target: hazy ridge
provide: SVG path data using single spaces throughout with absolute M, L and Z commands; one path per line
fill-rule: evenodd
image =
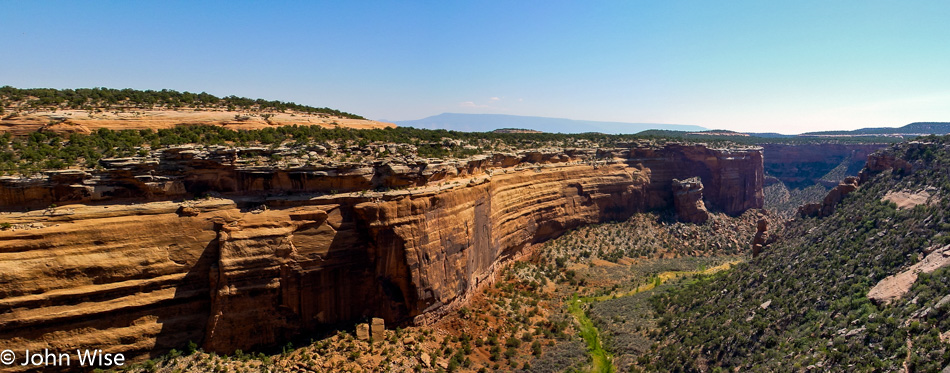
M 703 131 L 707 128 L 693 125 L 641 123 L 610 122 L 527 116 L 496 114 L 476 114 L 445 113 L 417 120 L 389 121 L 400 126 L 406 126 L 425 129 L 441 129 L 472 132 L 487 132 L 502 128 L 514 128 L 534 130 L 552 133 L 573 133 L 596 132 L 612 134 L 631 134 L 651 129 L 686 131 Z

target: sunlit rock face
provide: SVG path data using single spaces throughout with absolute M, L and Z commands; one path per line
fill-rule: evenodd
M 165 158 L 152 165 L 130 161 L 101 171 L 49 175 L 44 180 L 5 180 L 0 186 L 4 222 L 12 225 L 0 232 L 0 345 L 19 350 L 98 348 L 140 359 L 194 342 L 211 351 L 224 352 L 276 344 L 301 333 L 381 316 L 387 325 L 427 323 L 462 305 L 479 284 L 489 281 L 496 266 L 539 243 L 583 224 L 624 219 L 636 212 L 674 206 L 673 178 L 698 177 L 704 186 L 703 197 L 709 209 L 734 214 L 762 206 L 763 161 L 761 149 L 718 150 L 696 145 L 528 152 L 408 165 L 392 163 L 309 171 L 305 176 L 286 169 L 244 170 L 208 153 Z M 37 198 L 42 206 L 54 199 L 59 206 L 24 211 L 12 207 L 25 198 Z M 169 202 L 173 198 L 191 197 L 212 191 L 221 198 Z M 384 192 L 371 190 L 380 187 L 397 189 Z

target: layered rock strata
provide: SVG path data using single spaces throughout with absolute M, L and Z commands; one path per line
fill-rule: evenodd
M 673 179 L 672 185 L 672 189 L 674 196 L 674 206 L 678 219 L 681 221 L 699 224 L 706 222 L 710 215 L 702 199 L 703 186 L 701 181 L 697 178 L 690 178 L 685 180 Z
M 570 149 L 482 155 L 463 160 L 387 160 L 369 164 L 353 163 L 322 165 L 308 165 L 301 160 L 284 161 L 280 164 L 262 166 L 249 163 L 246 159 L 251 156 L 285 155 L 287 149 L 203 147 L 188 146 L 156 151 L 146 157 L 101 160 L 99 169 L 50 171 L 34 178 L 0 176 L 0 210 L 14 211 L 75 203 L 98 203 L 118 201 L 150 201 L 200 197 L 209 193 L 241 196 L 283 193 L 338 193 L 418 187 L 456 180 L 508 168 L 521 169 L 557 164 L 582 163 L 594 166 L 617 163 L 650 169 L 653 174 L 648 189 L 663 200 L 649 202 L 652 207 L 672 202 L 669 180 L 697 176 L 704 182 L 706 199 L 724 212 L 735 214 L 762 204 L 761 186 L 763 179 L 762 172 L 749 172 L 750 168 L 762 167 L 762 156 L 759 150 L 716 150 L 697 145 L 670 144 L 662 147 L 651 146 L 608 149 Z
M 843 175 L 855 175 L 864 167 L 869 155 L 889 145 L 885 144 L 800 144 L 796 145 L 778 144 L 763 144 L 765 173 L 784 183 L 790 188 L 803 188 L 819 183 L 829 187 L 835 187 Z M 838 167 L 844 167 L 840 175 L 830 180 L 824 179 L 825 175 Z
M 673 206 L 672 178 L 700 177 L 709 207 L 732 214 L 762 206 L 762 150 L 718 150 L 674 144 L 663 147 L 526 153 L 483 157 L 461 161 L 409 165 L 387 164 L 326 170 L 247 170 L 216 159 L 216 154 L 199 152 L 183 158 L 167 157 L 149 164 L 129 162 L 96 172 L 54 173 L 41 180 L 6 180 L 0 187 L 0 200 L 9 211 L 31 198 L 58 203 L 59 207 L 2 213 L 0 220 L 8 228 L 0 231 L 0 345 L 16 350 L 97 348 L 139 357 L 179 348 L 192 340 L 210 351 L 223 352 L 277 344 L 297 334 L 380 316 L 388 324 L 425 323 L 460 305 L 478 284 L 489 281 L 497 265 L 532 245 L 584 224 L 626 218 L 634 212 Z M 190 197 L 211 191 L 226 197 L 187 202 L 149 201 L 157 198 Z M 380 186 L 405 188 L 386 192 L 371 191 Z M 339 194 L 320 193 L 325 188 L 338 188 Z M 65 204 L 98 200 L 98 205 Z

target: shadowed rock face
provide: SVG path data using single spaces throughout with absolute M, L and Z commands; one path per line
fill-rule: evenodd
M 713 150 L 698 146 L 669 145 L 665 147 L 520 154 L 421 165 L 383 165 L 344 169 L 297 184 L 288 170 L 267 170 L 258 175 L 207 160 L 204 168 L 154 168 L 150 175 L 164 177 L 169 196 L 189 196 L 201 179 L 202 191 L 220 191 L 227 197 L 187 203 L 149 200 L 135 185 L 97 182 L 138 179 L 138 166 L 124 165 L 127 174 L 121 179 L 112 168 L 99 175 L 49 176 L 46 180 L 8 181 L 0 187 L 0 199 L 7 207 L 27 194 L 58 197 L 51 189 L 71 187 L 78 177 L 84 187 L 112 189 L 141 202 L 137 204 L 70 205 L 51 209 L 6 213 L 2 217 L 15 228 L 0 231 L 0 344 L 18 350 L 96 348 L 142 357 L 195 341 L 210 351 L 225 352 L 278 343 L 302 332 L 379 316 L 389 325 L 430 322 L 462 304 L 479 284 L 489 282 L 496 266 L 536 244 L 583 224 L 624 219 L 636 212 L 673 206 L 672 179 L 698 176 L 706 188 L 706 200 L 712 208 L 731 213 L 762 207 L 762 159 L 760 150 Z M 331 186 L 342 191 L 364 190 L 375 185 L 416 185 L 420 188 L 387 192 L 301 195 Z M 248 211 L 247 206 L 267 205 L 266 209 Z M 286 193 L 267 196 L 268 188 Z
M 778 179 L 791 188 L 801 188 L 820 183 L 828 187 L 835 187 L 840 179 L 828 180 L 821 179 L 827 174 L 840 165 L 845 162 L 846 169 L 842 175 L 856 175 L 864 166 L 870 154 L 888 146 L 884 144 L 808 144 L 800 145 L 767 144 L 763 146 L 765 173 Z

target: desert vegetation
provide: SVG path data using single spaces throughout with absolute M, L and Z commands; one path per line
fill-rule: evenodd
M 530 249 L 531 253 L 526 259 L 508 263 L 496 275 L 496 281 L 480 290 L 463 306 L 430 326 L 389 327 L 384 340 L 359 341 L 348 327 L 326 336 L 314 336 L 312 340 L 286 346 L 279 351 L 236 352 L 229 356 L 220 356 L 187 346 L 164 356 L 133 366 L 131 372 L 214 371 L 223 372 L 300 370 L 305 371 L 398 371 L 467 372 L 507 371 L 542 372 L 584 371 L 614 371 L 617 362 L 633 361 L 632 351 L 643 351 L 642 342 L 630 342 L 623 334 L 633 331 L 645 339 L 654 328 L 649 319 L 633 318 L 613 303 L 632 299 L 642 303 L 657 284 L 662 289 L 693 277 L 668 275 L 673 272 L 700 271 L 743 258 L 744 249 L 755 230 L 754 222 L 761 217 L 761 212 L 751 211 L 740 217 L 716 215 L 705 225 L 684 224 L 670 219 L 668 213 L 639 214 L 626 221 L 581 227 Z M 711 236 L 722 236 L 722 242 L 736 242 L 735 246 L 707 246 L 703 241 L 716 242 Z M 601 341 L 595 348 L 591 348 L 590 340 Z
M 5 133 L 0 136 L 0 171 L 10 174 L 30 174 L 42 171 L 74 167 L 95 168 L 102 158 L 158 156 L 149 152 L 187 144 L 202 147 L 264 147 L 272 150 L 279 149 L 289 155 L 307 153 L 315 150 L 323 154 L 326 161 L 365 161 L 384 157 L 460 158 L 495 151 L 513 151 L 519 149 L 534 149 L 552 146 L 571 147 L 586 147 L 592 144 L 617 145 L 617 140 L 609 137 L 599 138 L 595 135 L 513 134 L 477 134 L 439 130 L 424 130 L 409 128 L 395 128 L 360 130 L 340 128 L 327 128 L 315 126 L 287 126 L 254 130 L 233 130 L 217 126 L 183 126 L 157 130 L 113 130 L 102 128 L 90 134 L 62 134 L 38 131 L 22 137 Z
M 776 139 L 710 134 L 689 135 L 673 131 L 646 131 L 639 134 L 611 135 L 598 133 L 560 134 L 520 131 L 501 131 L 481 133 L 404 128 L 367 129 L 357 130 L 333 125 L 332 121 L 325 125 L 285 125 L 254 129 L 234 129 L 213 125 L 182 125 L 160 129 L 136 129 L 106 128 L 70 133 L 44 128 L 16 136 L 7 131 L 0 136 L 0 172 L 10 175 L 33 175 L 43 171 L 69 168 L 94 169 L 101 159 L 124 157 L 156 157 L 161 150 L 179 146 L 244 148 L 263 147 L 274 150 L 258 160 L 260 164 L 276 164 L 281 158 L 319 155 L 309 163 L 360 162 L 399 158 L 404 161 L 416 161 L 420 158 L 457 159 L 483 154 L 535 149 L 591 149 L 654 145 L 662 145 L 669 142 L 704 143 L 713 147 L 742 147 L 771 142 L 788 143 L 824 143 L 877 141 L 881 138 L 870 139 L 798 138 Z M 242 110 L 248 113 L 235 115 L 236 122 L 248 119 L 248 115 L 267 117 L 277 112 L 294 112 L 344 118 L 363 119 L 357 115 L 326 108 L 319 108 L 277 101 L 257 100 L 232 96 L 221 98 L 205 93 L 98 88 L 84 89 L 21 89 L 5 86 L 0 88 L 0 106 L 4 111 L 2 119 L 12 119 L 23 113 L 44 110 L 128 111 L 151 109 L 162 110 Z M 69 120 L 64 117 L 57 117 L 48 124 L 53 125 Z
M 950 361 L 946 294 L 950 293 L 950 271 L 943 269 L 920 275 L 908 294 L 889 304 L 872 302 L 868 295 L 869 289 L 883 279 L 921 260 L 927 253 L 950 242 L 950 229 L 947 194 L 950 190 L 950 179 L 946 171 L 950 161 L 946 137 L 929 137 L 917 142 L 896 146 L 886 152 L 911 164 L 913 169 L 900 168 L 879 173 L 848 197 L 831 217 L 800 219 L 787 226 L 786 238 L 761 257 L 730 271 L 653 297 L 653 310 L 660 318 L 655 335 L 662 340 L 645 353 L 635 368 L 651 371 L 749 370 L 762 371 L 815 369 L 873 371 L 939 371 Z M 899 210 L 894 203 L 882 199 L 887 192 L 930 190 L 931 203 Z
M 156 90 L 117 89 L 103 88 L 58 89 L 46 88 L 20 89 L 3 85 L 0 89 L 0 107 L 4 107 L 4 112 L 14 116 L 18 113 L 43 109 L 71 109 L 93 111 L 144 109 L 219 109 L 269 112 L 281 112 L 290 111 L 311 114 L 324 114 L 337 117 L 356 119 L 365 119 L 361 116 L 328 108 L 321 108 L 274 100 L 254 99 L 234 96 L 219 97 L 203 92 L 199 93 L 183 92 L 168 89 Z

